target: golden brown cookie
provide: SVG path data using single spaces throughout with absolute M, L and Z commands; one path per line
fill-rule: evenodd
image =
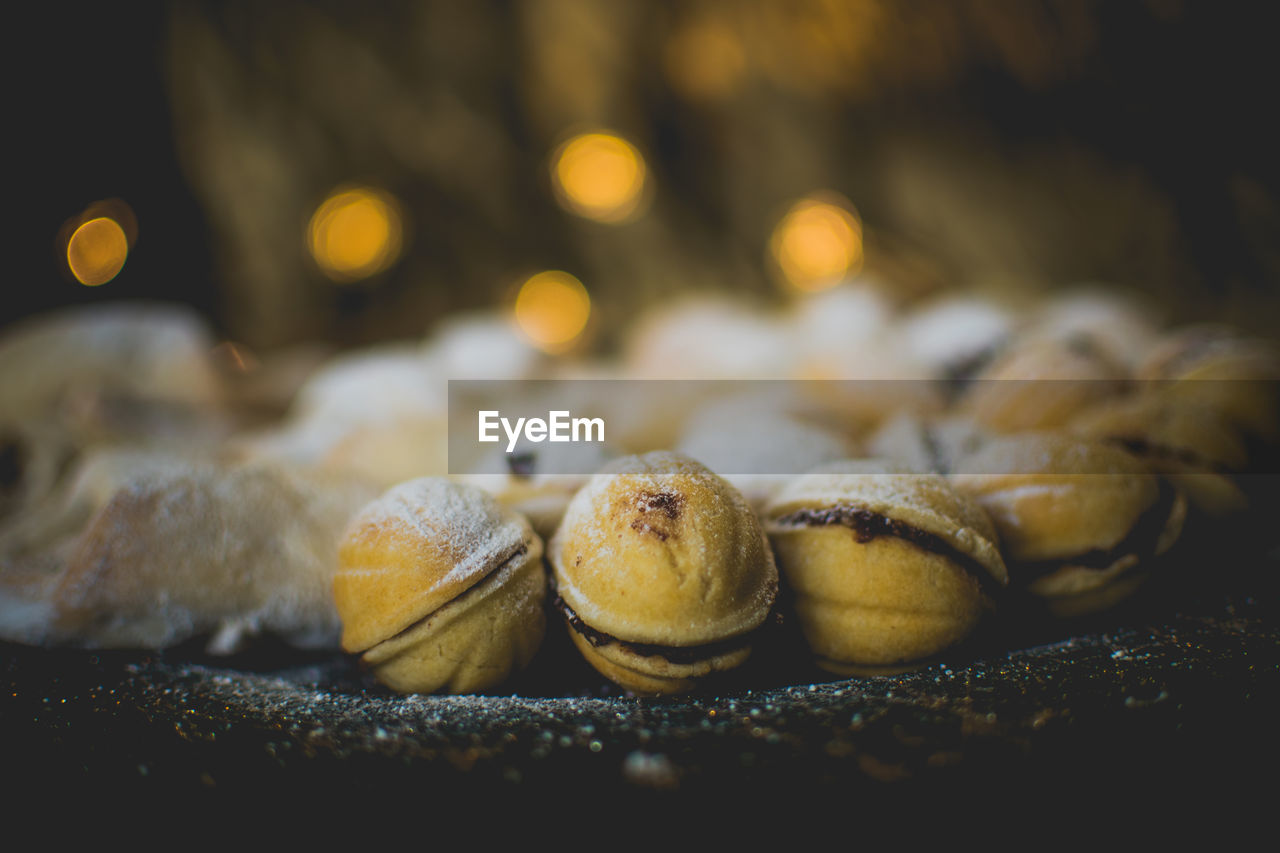
M 1186 405 L 1207 409 L 1221 416 L 1253 437 L 1272 444 L 1280 438 L 1280 350 L 1273 341 L 1250 337 L 1230 327 L 1204 324 L 1181 327 L 1170 332 L 1151 348 L 1137 373 L 1151 392 Z
M 986 585 L 1003 585 L 1008 579 L 992 523 L 976 503 L 953 490 L 941 475 L 913 473 L 881 460 L 851 460 L 825 466 L 791 481 L 766 509 L 765 524 L 783 578 L 794 595 L 796 616 L 820 667 L 841 674 L 920 661 L 958 643 L 970 634 L 991 602 Z
M 1131 594 L 1146 576 L 1151 560 L 1168 550 L 1181 533 L 1187 505 L 1184 496 L 1132 454 L 1109 443 L 1056 432 L 1030 432 L 994 440 L 960 462 L 960 471 L 950 478 L 956 488 L 972 496 L 988 513 L 998 529 L 1013 585 L 1045 600 L 1052 612 L 1066 616 L 1103 610 Z
M 352 522 L 342 542 L 332 591 L 343 624 L 342 645 L 349 652 L 358 653 L 381 681 L 399 692 L 475 692 L 498 684 L 530 661 L 544 636 L 546 579 L 541 560 L 543 545 L 525 518 L 500 506 L 493 497 L 477 488 L 429 476 L 397 485 L 364 508 Z
M 1123 392 L 1127 378 L 1126 370 L 1086 339 L 1060 340 L 1026 339 L 1007 348 L 968 385 L 957 405 L 960 411 L 990 429 L 1006 432 L 1057 427 L 1066 423 L 1084 408 Z
M 1185 493 L 1191 505 L 1210 516 L 1221 517 L 1247 510 L 1248 499 L 1238 480 L 1238 474 L 1246 470 L 1249 462 L 1246 445 L 1239 431 L 1220 413 L 1210 407 L 1194 406 L 1170 396 L 1156 393 L 1145 393 L 1107 401 L 1082 413 L 1069 426 L 1069 431 L 1092 438 L 1114 442 L 1145 461 L 1153 471 L 1163 475 Z
M 228 450 L 238 458 L 278 460 L 366 478 L 381 489 L 415 478 L 445 475 L 449 469 L 447 380 L 414 343 L 392 342 L 342 353 L 322 365 L 300 386 L 284 419 L 240 434 L 228 443 Z
M 940 296 L 915 306 L 897 321 L 896 331 L 913 358 L 927 368 L 931 377 L 942 380 L 955 380 L 968 378 L 978 371 L 1013 337 L 1016 327 L 1016 315 L 1011 308 L 994 299 L 975 294 Z
M 1123 288 L 1093 284 L 1078 284 L 1068 286 L 1046 295 L 1027 315 L 1022 333 L 1025 337 L 1060 341 L 1087 340 L 1092 347 L 1104 353 L 1115 363 L 1132 369 L 1158 337 L 1163 306 L 1135 292 L 1127 292 Z
M 755 632 L 768 616 L 777 592 L 778 574 L 760 525 L 740 493 L 700 463 L 676 453 L 656 452 L 617 460 L 598 473 L 575 495 L 549 548 L 558 601 L 575 645 L 596 669 L 626 689 L 647 694 L 686 692 L 710 675 L 737 667 L 750 656 Z

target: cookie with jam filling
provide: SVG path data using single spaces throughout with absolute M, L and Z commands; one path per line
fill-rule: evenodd
M 1028 432 L 991 441 L 961 463 L 951 480 L 957 489 L 973 497 L 989 514 L 999 532 L 1013 586 L 1045 601 L 1050 612 L 1063 617 L 1106 610 L 1135 592 L 1148 575 L 1155 558 L 1168 550 L 1180 536 L 1188 505 L 1185 496 L 1133 454 L 1110 443 L 1057 432 Z
M 1210 517 L 1219 518 L 1239 514 L 1248 508 L 1249 500 L 1241 482 L 1250 465 L 1248 446 L 1243 435 L 1223 414 L 1209 407 L 1197 406 L 1172 396 L 1149 392 L 1108 401 L 1081 413 L 1068 427 L 1071 432 L 1116 444 L 1144 460 L 1152 470 L 1166 477 L 1186 495 L 1190 506 Z
M 1229 326 L 1197 324 L 1178 328 L 1167 333 L 1151 348 L 1136 374 L 1147 390 L 1179 404 L 1201 408 L 1223 417 L 1253 441 L 1272 449 L 1280 438 L 1280 350 L 1274 341 L 1251 337 Z
M 546 576 L 541 562 L 543 543 L 523 516 L 505 508 L 482 489 L 428 476 L 397 485 L 369 504 L 354 518 L 341 544 L 333 591 L 342 626 L 342 645 L 348 652 L 357 653 L 381 682 L 403 693 L 474 693 L 496 685 L 530 662 L 545 633 Z
M 710 677 L 736 668 L 747 660 L 777 596 L 778 573 L 760 525 L 741 493 L 703 465 L 678 453 L 662 451 L 617 459 L 591 478 L 572 500 L 548 549 L 558 606 L 574 644 L 593 667 L 615 683 L 640 695 L 690 692 Z
M 1082 409 L 1123 392 L 1127 388 L 1128 372 L 1086 337 L 1066 340 L 1029 338 L 1010 345 L 966 386 L 956 403 L 958 411 L 994 431 L 1010 433 L 1026 430 L 1056 428 L 1066 423 Z
M 795 616 L 819 667 L 843 675 L 885 670 L 925 660 L 967 638 L 994 601 L 989 591 L 1008 582 L 993 523 L 976 503 L 952 489 L 942 475 L 910 472 L 884 460 L 848 460 L 825 466 L 793 479 L 766 508 L 764 523 L 783 577 L 794 599 Z

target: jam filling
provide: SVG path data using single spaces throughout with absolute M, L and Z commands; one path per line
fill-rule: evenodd
M 993 580 L 985 567 L 975 559 L 956 548 L 942 538 L 902 522 L 865 509 L 845 506 L 817 509 L 802 509 L 776 519 L 773 524 L 780 526 L 818 526 L 839 525 L 851 529 L 859 543 L 865 544 L 881 536 L 895 537 L 909 542 L 923 549 L 940 555 L 954 561 L 984 584 Z
M 623 640 L 588 626 L 581 618 L 557 593 L 553 598 L 553 606 L 561 612 L 570 628 L 585 639 L 594 647 L 616 644 L 631 653 L 645 657 L 661 657 L 674 664 L 691 664 L 739 650 L 747 646 L 753 632 L 709 643 L 689 646 L 669 646 Z
M 1108 439 L 1113 443 L 1140 457 L 1166 460 L 1194 468 L 1202 469 L 1210 473 L 1228 475 L 1232 473 L 1226 466 L 1212 462 L 1206 457 L 1190 449 L 1155 443 L 1139 437 L 1117 437 Z

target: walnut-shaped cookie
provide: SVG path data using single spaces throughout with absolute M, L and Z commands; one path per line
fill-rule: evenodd
M 1183 491 L 1192 507 L 1211 517 L 1219 518 L 1240 513 L 1248 508 L 1249 500 L 1240 480 L 1249 467 L 1248 448 L 1243 436 L 1224 414 L 1210 407 L 1196 406 L 1172 396 L 1155 393 L 1143 393 L 1104 402 L 1082 413 L 1068 426 L 1071 432 L 1116 443 L 1145 461 L 1153 471 L 1163 475 Z
M 783 577 L 794 598 L 795 615 L 818 666 L 841 675 L 888 670 L 927 659 L 967 638 L 993 604 L 990 589 L 1008 582 L 994 526 L 975 502 L 953 490 L 942 475 L 910 472 L 882 460 L 849 460 L 824 466 L 792 480 L 767 507 L 764 523 Z
M 704 466 L 680 454 L 662 451 L 618 459 L 597 473 L 575 496 L 548 548 L 559 606 L 573 641 L 589 663 L 612 681 L 638 694 L 670 694 L 690 691 L 710 676 L 739 667 L 750 656 L 757 632 L 770 612 L 777 592 L 778 574 L 759 522 L 740 493 Z
M 1025 338 L 1008 346 L 965 387 L 956 405 L 959 411 L 993 430 L 1003 432 L 1053 428 L 1063 425 L 1084 408 L 1123 392 L 1127 388 L 1128 371 L 1088 338 L 1060 339 Z
M 1181 327 L 1169 332 L 1151 347 L 1136 374 L 1148 391 L 1185 405 L 1200 407 L 1221 415 L 1255 441 L 1264 444 L 1269 452 L 1280 439 L 1280 349 L 1274 341 L 1249 336 L 1229 326 L 1205 324 Z
M 1159 336 L 1165 306 L 1119 287 L 1082 283 L 1054 289 L 1023 313 L 1021 337 L 1060 341 L 1086 340 L 1091 347 L 1106 354 L 1113 362 L 1131 369 L 1142 359 L 1146 351 Z
M 348 652 L 358 653 L 380 681 L 399 692 L 475 693 L 497 685 L 530 662 L 545 632 L 546 575 L 541 563 L 543 544 L 524 517 L 501 506 L 491 495 L 474 487 L 428 476 L 396 485 L 367 506 L 353 519 L 340 546 L 338 571 L 333 582 L 334 599 L 342 622 L 342 645 Z
M 972 496 L 988 513 L 998 530 L 1013 586 L 1044 600 L 1051 614 L 1073 616 L 1107 609 L 1135 592 L 1148 575 L 1153 559 L 1167 551 L 1180 536 L 1187 509 L 1186 497 L 1134 455 L 1110 443 L 1057 432 L 1030 432 L 989 441 L 979 451 L 963 460 L 951 480 L 956 488 Z

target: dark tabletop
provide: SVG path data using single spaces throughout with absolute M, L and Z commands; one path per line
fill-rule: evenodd
M 261 798 L 359 802 L 431 802 L 434 808 L 508 802 L 543 810 L 566 800 L 677 809 L 693 804 L 831 804 L 840 814 L 910 803 L 976 803 L 1002 811 L 1083 798 L 1111 810 L 1153 803 L 1165 814 L 1213 800 L 1246 818 L 1278 792 L 1269 775 L 1280 754 L 1274 721 L 1280 711 L 1280 627 L 1275 553 L 1254 546 L 1223 550 L 1207 540 L 1155 575 L 1131 603 L 1078 622 L 1054 622 L 1015 601 L 967 646 L 911 672 L 837 680 L 807 666 L 783 626 L 743 672 L 694 696 L 644 699 L 620 693 L 587 669 L 556 624 L 529 670 L 499 693 L 487 696 L 398 696 L 384 689 L 344 655 L 300 652 L 267 640 L 232 658 L 207 657 L 196 644 L 158 652 L 49 649 L 0 644 L 0 758 L 5 786 L 38 800 L 52 793 L 98 798 Z

